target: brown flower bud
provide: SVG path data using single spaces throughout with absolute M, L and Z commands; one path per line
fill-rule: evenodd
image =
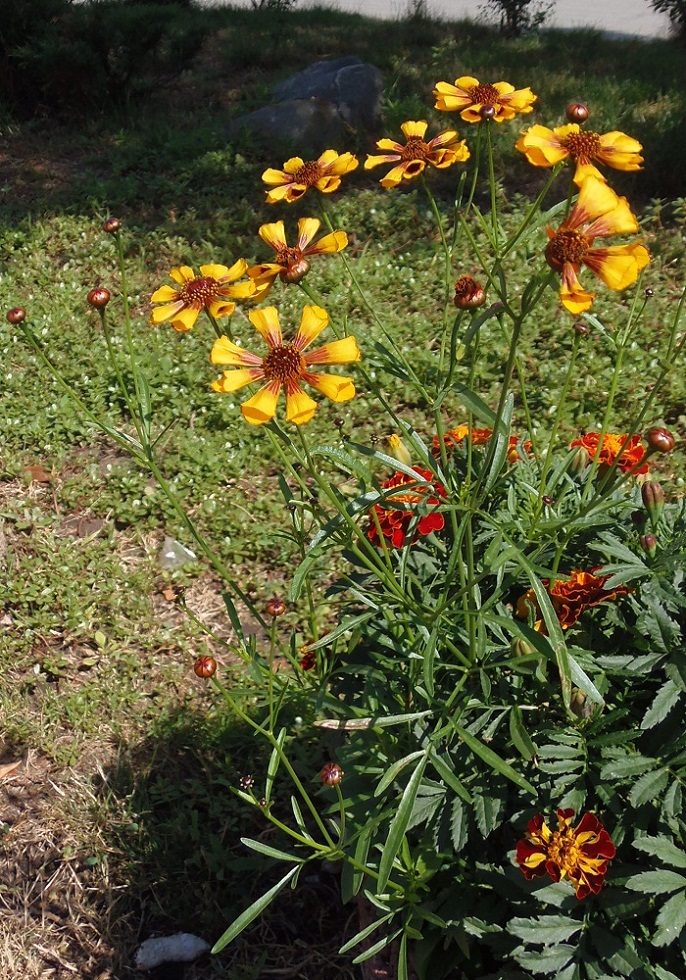
M 552 506 L 555 502 L 554 498 L 551 496 L 546 494 L 541 498 L 543 503 L 547 506 Z
M 590 333 L 590 329 L 589 325 L 582 321 L 577 321 L 573 324 L 572 328 L 577 334 L 581 335 L 585 335 Z
M 107 219 L 103 224 L 103 230 L 108 234 L 114 234 L 120 230 L 121 226 L 120 220 L 116 217 L 112 216 Z
M 489 121 L 493 119 L 496 114 L 496 108 L 492 105 L 483 105 L 480 110 L 480 114 L 481 118 L 485 121 Z
M 487 298 L 486 293 L 482 286 L 471 276 L 465 275 L 459 277 L 455 283 L 455 289 L 454 304 L 457 308 L 462 310 L 469 309 L 475 309 L 483 306 Z
M 651 558 L 655 556 L 657 548 L 657 540 L 654 534 L 645 534 L 640 537 L 639 541 L 642 548 Z
M 15 307 L 8 311 L 6 315 L 6 318 L 9 323 L 15 325 L 23 322 L 26 316 L 26 312 L 23 308 Z
M 589 111 L 586 105 L 579 103 L 571 103 L 566 110 L 566 115 L 569 122 L 579 124 L 585 122 L 589 116 Z
M 208 655 L 204 655 L 197 658 L 194 665 L 194 672 L 199 678 L 206 679 L 210 678 L 216 673 L 217 667 L 217 663 L 213 656 Z
M 286 610 L 286 605 L 281 599 L 271 599 L 266 605 L 265 610 L 268 616 L 277 617 L 283 615 Z
M 291 284 L 298 283 L 306 276 L 310 269 L 310 264 L 306 259 L 301 257 L 299 260 L 289 262 L 288 266 L 280 272 L 280 278 L 285 282 Z
M 110 292 L 104 287 L 97 287 L 90 290 L 87 297 L 89 303 L 96 309 L 105 309 L 111 298 Z
M 344 774 L 342 768 L 336 763 L 330 762 L 325 765 L 320 772 L 321 782 L 328 786 L 334 786 L 340 783 Z
M 659 482 L 649 480 L 644 483 L 641 488 L 641 495 L 644 506 L 648 512 L 653 527 L 658 522 L 664 506 L 665 500 L 664 490 Z
M 649 451 L 663 453 L 671 452 L 675 444 L 675 439 L 672 433 L 662 427 L 653 427 L 646 432 L 645 438 L 649 447 Z
M 651 287 L 647 287 L 644 291 L 644 294 L 646 298 L 652 298 L 654 295 L 654 291 Z

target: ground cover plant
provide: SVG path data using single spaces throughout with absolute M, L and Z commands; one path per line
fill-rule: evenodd
M 197 133 L 177 137 L 168 172 L 152 174 L 160 155 L 139 133 L 94 120 L 89 153 L 101 136 L 115 165 L 103 175 L 99 156 L 67 214 L 55 213 L 55 195 L 38 218 L 35 198 L 9 201 L 2 294 L 29 315 L 6 325 L 5 526 L 9 559 L 3 607 L 9 682 L 4 693 L 8 759 L 38 750 L 35 772 L 79 790 L 84 809 L 62 808 L 59 826 L 35 847 L 46 888 L 56 880 L 71 904 L 82 898 L 83 969 L 126 975 L 122 952 L 114 968 L 98 925 L 108 919 L 120 945 L 155 928 L 196 926 L 211 940 L 244 908 L 233 877 L 266 868 L 238 839 L 250 835 L 262 849 L 289 850 L 264 818 L 287 822 L 290 790 L 273 741 L 284 726 L 289 761 L 302 787 L 291 832 L 336 834 L 326 819 L 340 764 L 347 835 L 373 877 L 382 871 L 413 900 L 378 912 L 402 926 L 406 949 L 423 929 L 425 951 L 447 922 L 453 968 L 478 976 L 507 956 L 525 972 L 540 964 L 557 971 L 597 955 L 575 941 L 582 927 L 613 970 L 669 968 L 675 945 L 651 947 L 650 940 L 671 938 L 639 892 L 626 901 L 627 928 L 615 916 L 627 854 L 641 864 L 622 835 L 628 825 L 666 865 L 679 859 L 659 835 L 678 837 L 678 803 L 669 748 L 678 623 L 678 506 L 640 489 L 642 455 L 629 477 L 616 442 L 615 482 L 587 443 L 588 463 L 571 443 L 610 417 L 619 434 L 662 429 L 682 434 L 679 345 L 680 203 L 657 201 L 642 208 L 642 241 L 652 256 L 637 293 L 599 289 L 590 312 L 568 315 L 547 283 L 512 360 L 512 448 L 499 407 L 521 293 L 535 263 L 558 285 L 560 276 L 544 262 L 545 224 L 559 230 L 572 188 L 567 167 L 539 203 L 554 214 L 541 223 L 530 208 L 552 172 L 534 167 L 514 145 L 524 129 L 554 154 L 555 138 L 532 128 L 564 125 L 565 79 L 556 76 L 558 116 L 538 111 L 499 124 L 451 117 L 429 97 L 439 78 L 454 88 L 456 47 L 442 31 L 427 64 L 399 57 L 384 135 L 396 146 L 353 148 L 360 161 L 318 211 L 316 188 L 291 205 L 261 203 L 260 174 L 284 163 L 266 148 L 216 148 L 187 160 Z M 241 396 L 208 388 L 236 354 L 227 338 L 208 367 L 212 328 L 202 315 L 189 333 L 147 323 L 155 290 L 182 290 L 188 276 L 168 280 L 169 269 L 233 263 L 240 255 L 272 289 L 236 311 L 216 322 L 261 357 L 247 313 L 276 307 L 284 332 L 297 330 L 305 309 L 326 309 L 332 329 L 355 333 L 362 359 L 345 367 L 359 394 L 329 409 L 274 442 L 239 419 Z M 552 836 L 571 793 L 581 819 L 581 793 L 618 850 L 599 896 L 576 900 L 575 890 L 531 891 L 512 858 L 541 854 L 542 815 Z M 630 566 L 634 576 L 604 591 L 588 578 L 555 580 L 555 555 L 584 493 L 603 520 L 585 524 L 559 557 Z M 365 155 L 397 154 L 454 127 L 458 140 L 430 146 L 425 189 L 413 165 L 398 189 L 377 186 L 384 170 L 363 170 Z M 20 340 L 25 326 L 91 413 L 148 448 L 160 471 L 97 428 Z M 481 78 L 521 78 L 521 63 L 533 41 L 475 60 L 486 35 L 476 32 L 468 68 Z M 283 237 L 335 252 L 348 239 L 340 253 L 304 256 L 311 268 L 299 287 L 271 274 Z M 286 960 L 303 937 L 277 908 L 257 929 Z M 191 669 L 201 655 L 219 661 L 218 680 L 238 702 L 241 726 Z M 210 975 L 261 969 L 242 937 L 203 969 Z M 341 918 L 333 878 L 315 888 L 306 869 L 300 909 L 325 902 L 335 923 Z M 478 922 L 478 898 L 498 877 L 506 881 L 517 915 L 496 908 Z M 67 911 L 58 905 L 60 942 L 50 942 L 51 968 L 78 958 Z M 469 425 L 434 457 L 435 418 L 424 415 L 443 383 L 442 426 Z M 677 450 L 651 454 L 651 481 L 678 490 Z M 424 762 L 423 752 L 446 695 L 462 713 Z M 202 558 L 171 570 L 158 563 L 165 532 Z M 476 299 L 466 276 L 480 279 L 487 302 L 454 322 L 456 296 Z M 646 188 L 646 171 L 603 171 L 612 187 Z M 375 715 L 438 713 L 369 729 L 364 697 Z M 303 967 L 311 977 L 356 931 L 351 922 L 346 934 Z M 416 604 L 441 589 L 452 605 L 441 620 Z M 602 134 L 620 128 L 650 143 L 626 123 L 604 122 L 601 99 L 589 122 Z M 130 888 L 88 904 L 87 897 L 111 874 Z M 654 654 L 657 661 L 613 662 L 618 644 Z M 557 778 L 556 799 L 535 807 L 522 780 L 542 792 Z M 101 229 L 113 197 L 123 223 L 114 238 Z M 383 601 L 367 566 L 350 569 L 350 558 L 386 569 Z M 12 892 L 31 908 L 31 863 Z M 623 731 L 643 749 L 622 770 Z M 5 851 L 10 862 L 22 822 L 9 819 Z M 479 141 L 482 179 L 460 186 L 456 172 L 472 175 Z M 413 899 L 429 879 L 442 908 Z M 573 637 L 568 661 L 552 616 L 566 609 L 562 640 Z M 100 328 L 98 293 L 85 297 L 94 285 L 111 291 Z M 578 827 L 565 816 L 557 839 L 578 841 Z M 304 552 L 308 575 L 296 574 L 303 598 L 288 595 Z M 179 895 L 178 880 L 198 882 L 191 902 Z M 491 71 L 496 58 L 513 58 L 513 73 Z M 154 410 L 146 433 L 148 409 L 135 400 L 148 388 Z M 269 733 L 262 747 L 249 733 L 255 720 Z M 638 882 L 648 888 L 676 884 L 668 875 Z M 393 421 L 371 401 L 374 390 L 394 411 Z M 555 440 L 560 464 L 546 463 L 545 446 Z M 480 479 L 489 503 L 471 511 Z M 475 658 L 471 667 L 446 655 L 453 648 Z M 14 972 L 42 969 L 36 952 Z M 366 798 L 382 768 L 388 773 L 376 797 Z M 487 180 L 490 132 L 497 182 Z M 354 971 L 352 946 L 335 968 Z M 345 887 L 371 889 L 355 872 Z M 482 863 L 471 872 L 470 847 L 477 847 Z M 160 141 L 166 124 L 157 117 L 151 135 Z M 116 240 L 127 280 L 119 284 Z M 632 765 L 647 776 L 636 791 Z M 450 903 L 469 899 L 469 917 Z M 465 219 L 454 243 L 454 215 Z M 229 618 L 221 592 L 234 596 Z M 327 788 L 317 774 L 328 759 Z M 155 308 L 176 300 L 163 291 Z M 309 451 L 292 441 L 302 430 Z M 470 587 L 458 583 L 463 561 Z

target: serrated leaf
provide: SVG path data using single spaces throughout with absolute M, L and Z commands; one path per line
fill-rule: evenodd
M 634 848 L 654 856 L 658 858 L 665 863 L 677 867 L 686 869 L 686 853 L 678 847 L 671 841 L 663 837 L 654 837 L 646 836 L 634 840 L 633 844 Z
M 667 900 L 661 908 L 656 920 L 658 928 L 652 940 L 653 945 L 660 947 L 668 945 L 680 936 L 686 925 L 686 894 L 682 891 Z
M 658 764 L 656 759 L 645 757 L 636 754 L 632 754 L 619 759 L 613 760 L 607 763 L 602 769 L 600 775 L 601 780 L 624 779 L 635 777 L 647 771 L 655 768 Z
M 479 794 L 474 799 L 474 812 L 477 825 L 484 838 L 490 834 L 500 822 L 500 816 L 503 805 L 502 799 Z
M 638 807 L 654 799 L 662 793 L 666 786 L 669 780 L 670 774 L 668 769 L 665 768 L 646 773 L 637 780 L 630 792 L 628 798 L 633 807 Z
M 680 700 L 681 692 L 671 680 L 668 680 L 657 693 L 650 707 L 641 722 L 640 728 L 644 730 L 652 728 L 664 719 Z
M 464 847 L 468 838 L 468 817 L 466 809 L 460 800 L 456 799 L 453 804 L 450 820 L 450 830 L 452 843 L 455 853 L 459 853 Z
M 629 877 L 625 882 L 626 888 L 646 894 L 665 894 L 686 888 L 686 877 L 670 870 L 662 869 L 661 870 L 644 872 Z
M 541 974 L 558 973 L 569 965 L 576 952 L 576 947 L 562 944 L 557 946 L 540 950 L 521 951 L 515 950 L 512 955 L 522 967 L 529 970 L 533 973 Z
M 212 948 L 211 953 L 215 954 L 221 951 L 231 942 L 264 911 L 284 887 L 288 884 L 298 871 L 301 865 L 297 866 L 289 870 L 285 876 L 232 922 Z
M 530 944 L 552 945 L 569 939 L 582 929 L 583 923 L 565 916 L 549 915 L 533 919 L 515 918 L 508 923 L 507 932 Z

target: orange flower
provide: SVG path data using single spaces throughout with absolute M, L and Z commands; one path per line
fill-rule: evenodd
M 641 475 L 649 472 L 649 466 L 647 461 L 641 465 L 647 457 L 639 435 L 604 433 L 599 452 L 600 434 L 595 432 L 590 432 L 570 443 L 570 448 L 581 447 L 588 453 L 589 461 L 597 457 L 600 465 L 611 466 L 616 463 L 618 469 L 625 473 L 633 471 L 632 475 Z
M 591 176 L 583 180 L 575 206 L 557 231 L 547 228 L 549 241 L 544 255 L 549 266 L 562 275 L 560 298 L 564 307 L 576 316 L 591 307 L 595 295 L 582 289 L 577 277 L 582 265 L 586 265 L 612 290 L 623 290 L 636 281 L 639 273 L 651 260 L 647 250 L 641 243 L 599 247 L 594 247 L 595 239 L 638 231 L 638 223 L 625 198 L 619 198 L 603 180 Z
M 284 344 L 276 307 L 267 307 L 249 312 L 249 318 L 268 346 L 268 355 L 262 357 L 241 348 L 224 336 L 215 341 L 210 357 L 212 363 L 233 368 L 223 372 L 223 377 L 211 385 L 214 390 L 223 393 L 232 393 L 256 381 L 266 381 L 262 388 L 240 407 L 243 415 L 250 424 L 261 425 L 274 418 L 279 394 L 285 387 L 287 420 L 299 425 L 311 420 L 317 405 L 302 388 L 303 381 L 335 402 L 345 402 L 356 396 L 352 378 L 314 372 L 314 366 L 351 363 L 359 360 L 361 355 L 355 338 L 351 336 L 336 340 L 313 351 L 305 351 L 330 321 L 328 315 L 321 307 L 305 305 L 298 331 L 291 342 Z
M 576 164 L 574 182 L 580 186 L 585 177 L 592 176 L 604 181 L 604 177 L 591 161 L 597 161 L 618 170 L 633 171 L 640 170 L 644 159 L 640 156 L 642 145 L 636 140 L 619 131 L 613 131 L 602 135 L 591 131 L 582 131 L 578 124 L 573 123 L 552 129 L 537 124 L 525 131 L 516 144 L 516 149 L 523 153 L 531 164 L 538 167 L 551 167 L 569 158 Z
M 443 111 L 459 111 L 462 119 L 469 123 L 478 123 L 487 118 L 499 123 L 512 119 L 517 113 L 526 114 L 533 111 L 533 104 L 537 98 L 528 87 L 517 91 L 512 84 L 502 81 L 491 84 L 481 84 L 475 77 L 463 76 L 455 80 L 454 85 L 446 82 L 437 82 L 433 93 L 436 99 L 435 109 Z
M 301 218 L 298 222 L 298 237 L 296 246 L 288 246 L 285 235 L 284 221 L 261 225 L 259 234 L 263 241 L 275 251 L 275 261 L 271 263 L 264 263 L 250 267 L 247 271 L 247 275 L 263 288 L 260 298 L 264 298 L 278 275 L 286 283 L 297 283 L 309 272 L 310 264 L 306 257 L 321 254 L 331 254 L 342 251 L 348 245 L 348 235 L 342 231 L 336 231 L 323 237 L 316 243 L 310 245 L 320 226 L 320 220 L 313 218 Z
M 423 172 L 427 164 L 440 169 L 446 168 L 458 162 L 464 162 L 469 158 L 470 154 L 464 140 L 458 143 L 458 133 L 452 130 L 445 131 L 432 139 L 427 143 L 424 139 L 428 124 L 425 120 L 405 122 L 400 126 L 407 140 L 404 146 L 396 141 L 385 138 L 377 141 L 376 146 L 379 150 L 390 151 L 380 155 L 368 155 L 363 169 L 368 170 L 384 163 L 397 163 L 380 182 L 383 187 L 390 189 L 399 186 L 403 180 L 411 180 Z
M 414 467 L 415 479 L 399 471 L 380 485 L 383 492 L 410 485 L 411 490 L 403 492 L 384 495 L 386 499 L 384 505 L 374 504 L 373 515 L 367 530 L 367 536 L 373 544 L 380 546 L 381 542 L 380 534 L 395 548 L 403 548 L 410 526 L 414 522 L 412 542 L 419 536 L 426 536 L 433 532 L 442 530 L 445 524 L 444 516 L 436 511 L 441 497 L 445 497 L 445 489 L 436 481 L 431 471 L 418 467 Z M 417 506 L 422 504 L 434 509 L 417 519 Z M 403 504 L 404 509 L 391 509 L 393 504 Z M 423 481 L 431 486 L 420 486 Z
M 608 862 L 615 857 L 616 849 L 610 836 L 596 817 L 590 813 L 584 814 L 576 828 L 571 825 L 576 812 L 571 809 L 558 810 L 556 811 L 559 827 L 555 832 L 549 829 L 542 815 L 538 815 L 528 822 L 525 838 L 519 841 L 516 848 L 516 860 L 527 880 L 542 877 L 547 873 L 555 883 L 566 877 L 574 887 L 577 899 L 582 900 L 590 894 L 599 894 L 608 868 Z
M 465 424 L 461 424 L 444 434 L 443 441 L 449 451 L 455 450 L 468 436 L 473 446 L 485 445 L 491 438 L 493 430 L 489 428 L 471 428 Z M 521 458 L 517 448 L 520 440 L 515 436 L 510 436 L 507 458 L 511 464 Z M 437 458 L 440 454 L 440 444 L 438 436 L 434 436 L 432 454 Z M 532 447 L 531 441 L 526 440 L 522 446 L 528 454 Z
M 611 590 L 605 590 L 604 586 L 610 575 L 596 576 L 593 571 L 589 572 L 576 570 L 571 573 L 569 578 L 556 580 L 552 584 L 544 579 L 543 584 L 549 595 L 562 629 L 566 630 L 575 625 L 586 610 L 596 607 L 603 602 L 612 600 L 620 595 L 629 594 L 630 588 L 621 585 Z M 524 619 L 528 618 L 529 609 L 533 609 L 536 620 L 535 628 L 542 633 L 546 632 L 540 614 L 540 609 L 533 590 L 530 589 L 517 600 L 516 609 L 518 618 Z
M 342 176 L 351 172 L 357 168 L 359 160 L 350 153 L 339 154 L 333 150 L 327 150 L 315 161 L 304 162 L 300 157 L 292 157 L 284 163 L 283 170 L 267 169 L 262 176 L 262 181 L 273 188 L 267 192 L 266 199 L 267 203 L 276 203 L 282 201 L 292 203 L 300 199 L 310 187 L 315 187 L 323 193 L 333 193 L 340 185 Z
M 170 277 L 178 284 L 179 289 L 165 284 L 153 293 L 150 302 L 163 304 L 152 309 L 150 322 L 156 325 L 170 320 L 174 329 L 180 332 L 187 332 L 192 329 L 201 310 L 205 309 L 215 319 L 232 315 L 235 309 L 235 299 L 253 298 L 256 291 L 255 284 L 250 280 L 233 284 L 248 268 L 244 259 L 240 259 L 229 268 L 223 265 L 215 264 L 200 266 L 200 276 L 195 276 L 192 268 L 187 266 L 171 269 Z

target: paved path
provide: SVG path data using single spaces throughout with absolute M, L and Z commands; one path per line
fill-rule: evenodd
M 666 37 L 668 32 L 669 21 L 666 15 L 656 13 L 650 6 L 647 0 L 556 0 L 554 12 L 547 22 L 549 26 L 564 28 L 591 26 L 607 32 L 645 37 Z M 389 19 L 403 16 L 410 6 L 411 0 L 299 0 L 299 9 L 309 6 L 330 6 L 342 11 Z M 453 21 L 467 18 L 480 19 L 484 0 L 427 0 L 429 12 Z M 250 0 L 229 0 L 232 6 L 250 7 Z M 206 5 L 222 5 L 222 0 L 199 0 Z

